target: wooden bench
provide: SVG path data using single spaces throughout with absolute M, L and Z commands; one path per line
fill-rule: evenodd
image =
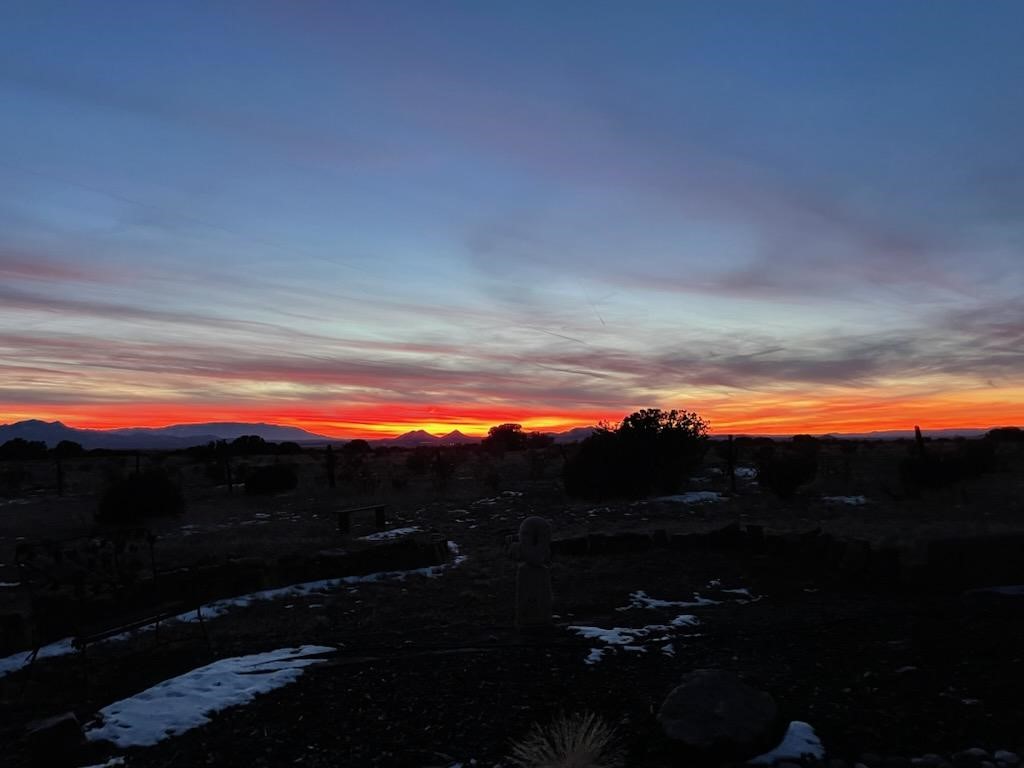
M 144 627 L 153 626 L 158 640 L 160 623 L 194 610 L 204 637 L 208 641 L 200 605 L 194 602 L 189 589 L 182 598 L 168 596 L 161 588 L 155 554 L 156 537 L 145 528 L 129 528 L 95 536 L 17 543 L 16 560 L 22 586 L 28 590 L 32 613 L 32 664 L 44 644 L 69 635 L 75 648 L 84 656 L 89 645 Z
M 351 532 L 351 517 L 355 514 L 374 513 L 374 523 L 376 531 L 383 531 L 386 526 L 386 504 L 367 505 L 366 506 L 342 509 L 338 510 L 338 526 L 339 532 L 346 535 Z

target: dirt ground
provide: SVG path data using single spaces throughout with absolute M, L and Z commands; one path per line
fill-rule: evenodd
M 24 764 L 17 736 L 27 721 L 72 709 L 86 722 L 100 707 L 212 660 L 306 643 L 337 648 L 326 662 L 312 667 L 295 683 L 214 716 L 210 724 L 126 755 L 128 766 L 250 765 L 373 766 L 497 765 L 503 761 L 511 741 L 561 712 L 594 710 L 616 725 L 631 766 L 674 765 L 654 718 L 660 703 L 686 670 L 715 667 L 741 673 L 773 693 L 787 717 L 812 723 L 831 756 L 851 761 L 866 753 L 902 758 L 980 747 L 1024 751 L 1024 600 L 928 588 L 853 588 L 780 569 L 763 555 L 724 548 L 557 557 L 551 567 L 556 624 L 550 631 L 523 635 L 512 629 L 515 564 L 507 557 L 505 539 L 528 514 L 549 518 L 557 538 L 598 531 L 704 531 L 735 522 L 789 532 L 814 529 L 901 545 L 943 535 L 1024 531 L 1022 454 L 1012 445 L 995 473 L 955 489 L 914 499 L 893 498 L 891 466 L 906 446 L 892 443 L 862 448 L 850 463 L 838 451 L 796 499 L 785 504 L 743 479 L 732 496 L 713 456 L 689 488 L 720 492 L 723 500 L 701 504 L 655 501 L 590 505 L 564 498 L 555 461 L 538 473 L 525 456 L 507 456 L 481 469 L 470 455 L 442 493 L 426 474 L 372 487 L 325 487 L 316 457 L 304 457 L 299 489 L 273 497 L 249 497 L 206 482 L 201 468 L 178 458 L 189 498 L 184 516 L 154 521 L 161 565 L 208 562 L 233 556 L 269 558 L 345 545 L 333 515 L 336 508 L 378 499 L 389 504 L 389 525 L 435 530 L 457 544 L 466 559 L 437 576 L 386 580 L 238 608 L 208 622 L 209 645 L 191 624 L 164 627 L 158 644 L 152 632 L 91 649 L 88 665 L 75 656 L 39 660 L 31 669 L 0 678 L 0 736 L 7 742 L 0 765 Z M 31 487 L 0 500 L 0 582 L 17 582 L 12 553 L 19 537 L 71 536 L 90 530 L 98 479 L 110 468 L 72 470 L 67 497 Z M 631 651 L 611 647 L 596 664 L 585 663 L 600 641 L 582 638 L 573 626 L 636 628 L 667 625 L 680 613 L 695 614 L 700 624 L 649 632 Z M 635 593 L 681 602 L 697 593 L 718 603 L 691 608 L 644 608 Z M 17 604 L 19 589 L 0 589 L 0 610 Z M 849 495 L 866 496 L 862 506 L 824 499 Z M 391 472 L 405 468 L 397 454 L 386 458 Z M 96 761 L 112 753 L 95 745 Z

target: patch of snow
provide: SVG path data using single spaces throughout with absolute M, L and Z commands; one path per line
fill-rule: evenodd
M 211 602 L 202 606 L 203 619 L 215 618 L 234 608 L 245 608 L 256 602 L 283 598 L 308 596 L 323 593 L 341 586 L 377 582 L 393 579 L 404 581 L 408 576 L 422 575 L 433 579 L 443 574 L 445 570 L 461 565 L 467 558 L 459 553 L 459 547 L 454 541 L 448 541 L 448 547 L 454 558 L 452 563 L 407 570 L 380 572 L 363 575 L 340 577 L 308 582 L 255 592 Z M 199 619 L 194 610 L 175 616 L 174 620 L 189 623 L 196 623 Z
M 672 643 L 669 643 L 661 647 L 661 650 L 663 654 L 671 658 L 675 656 L 675 652 L 674 647 Z
M 753 467 L 736 467 L 734 470 L 735 477 L 739 479 L 752 480 L 757 477 L 757 470 Z
M 752 597 L 752 596 L 748 588 L 733 588 L 731 589 L 722 589 L 721 591 L 724 593 L 741 595 L 747 597 Z
M 817 760 L 824 759 L 825 751 L 823 745 L 813 729 L 808 723 L 800 721 L 791 721 L 781 743 L 772 750 L 749 760 L 747 764 L 758 765 L 770 765 L 785 761 L 799 761 L 808 757 Z
M 90 741 L 110 741 L 121 747 L 148 746 L 210 722 L 209 715 L 229 707 L 248 703 L 258 695 L 294 682 L 308 666 L 324 660 L 307 657 L 335 650 L 325 646 L 301 646 L 245 656 L 223 659 L 162 682 L 138 694 L 105 707 L 99 711 L 100 724 L 88 726 L 85 736 Z
M 609 645 L 627 646 L 645 637 L 653 632 L 669 630 L 669 626 L 661 625 L 654 625 L 638 628 L 629 628 L 615 627 L 608 629 L 598 627 L 573 625 L 568 628 L 586 639 L 597 639 Z
M 856 506 L 866 505 L 868 499 L 862 495 L 856 496 L 826 496 L 822 499 L 827 503 L 844 504 Z
M 693 504 L 717 502 L 722 501 L 723 497 L 720 493 L 711 491 L 691 491 L 685 493 L 656 497 L 654 501 L 681 503 L 686 504 Z
M 0 582 L 0 588 L 14 588 L 20 586 L 20 582 Z
M 621 611 L 636 608 L 658 609 L 663 608 L 686 608 L 720 604 L 720 601 L 702 597 L 696 592 L 692 601 L 675 601 L 663 600 L 649 597 L 645 591 L 640 590 L 630 594 L 630 603 L 626 606 L 616 609 Z
M 125 765 L 125 758 L 121 756 L 116 756 L 111 758 L 107 761 L 101 764 L 96 764 L 88 766 L 84 766 L 81 768 L 118 768 Z
M 606 648 L 592 648 L 584 661 L 585 664 L 592 665 L 597 664 L 609 650 Z
M 685 614 L 675 617 L 669 624 L 674 627 L 691 626 L 695 626 L 700 624 L 700 621 L 697 616 Z
M 367 541 L 379 541 L 392 539 L 418 532 L 420 528 L 416 526 L 409 526 L 411 527 L 396 528 L 367 535 L 358 538 Z
M 36 659 L 50 658 L 73 654 L 76 650 L 72 643 L 72 638 L 68 637 L 40 647 Z M 28 666 L 32 655 L 31 651 L 22 651 L 0 659 L 0 678 Z

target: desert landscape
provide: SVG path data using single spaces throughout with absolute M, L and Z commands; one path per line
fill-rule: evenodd
M 72 712 L 89 740 L 71 743 L 72 764 L 183 765 L 506 765 L 515 740 L 564 713 L 589 710 L 613 726 L 630 765 L 677 766 L 680 752 L 664 734 L 656 715 L 683 673 L 696 669 L 727 670 L 771 693 L 787 721 L 807 722 L 824 748 L 802 760 L 874 768 L 996 762 L 995 754 L 1020 753 L 1022 589 L 993 590 L 1022 583 L 1024 443 L 995 439 L 991 470 L 940 489 L 907 491 L 897 468 L 916 448 L 912 440 L 820 440 L 816 475 L 785 500 L 758 483 L 757 450 L 766 440 L 738 440 L 731 481 L 724 449 L 711 449 L 677 494 L 632 501 L 587 502 L 567 496 L 560 473 L 578 443 L 496 453 L 478 445 L 338 451 L 336 486 L 329 487 L 323 447 L 274 456 L 275 444 L 232 458 L 236 487 L 217 482 L 217 459 L 192 452 L 88 453 L 64 461 L 64 496 L 56 495 L 53 460 L 5 461 L 4 478 L 21 478 L 0 500 L 0 571 L 5 629 L 32 617 L 28 585 L 18 586 L 17 552 L 28 540 L 115 537 L 118 525 L 95 523 L 99 494 L 108 478 L 159 469 L 185 490 L 182 513 L 139 519 L 154 534 L 158 575 L 202 574 L 179 584 L 175 601 L 205 613 L 202 631 L 190 613 L 90 644 L 84 653 L 60 642 L 75 626 L 54 627 L 33 664 L 8 631 L 1 680 L 6 738 L 5 764 L 22 765 L 42 746 L 23 729 L 55 715 Z M 307 649 L 309 666 L 287 684 L 163 734 L 163 724 L 130 723 L 121 734 L 108 723 L 111 705 L 215 661 L 270 653 L 278 649 Z M 523 519 L 537 515 L 552 524 L 552 626 L 527 631 L 515 626 L 515 567 L 507 546 Z M 245 493 L 245 484 L 260 468 L 285 465 L 296 471 L 297 486 L 284 492 Z M 349 533 L 339 533 L 338 510 L 385 505 L 386 523 L 380 531 L 374 514 L 352 516 Z M 125 616 L 96 597 L 80 604 L 113 627 Z M 965 440 L 927 441 L 932 452 L 957 450 Z M 68 737 L 58 728 L 42 741 L 47 750 Z M 438 463 L 452 467 L 444 481 Z

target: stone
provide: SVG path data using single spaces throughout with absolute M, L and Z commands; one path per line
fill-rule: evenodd
M 733 674 L 718 670 L 697 670 L 683 676 L 681 683 L 668 694 L 658 713 L 658 720 L 666 736 L 680 747 L 731 760 L 746 759 L 763 753 L 774 746 L 782 735 L 778 707 L 769 693 L 757 690 Z
M 28 723 L 24 740 L 33 766 L 73 766 L 77 764 L 86 743 L 82 727 L 74 713 L 67 712 L 60 715 Z

